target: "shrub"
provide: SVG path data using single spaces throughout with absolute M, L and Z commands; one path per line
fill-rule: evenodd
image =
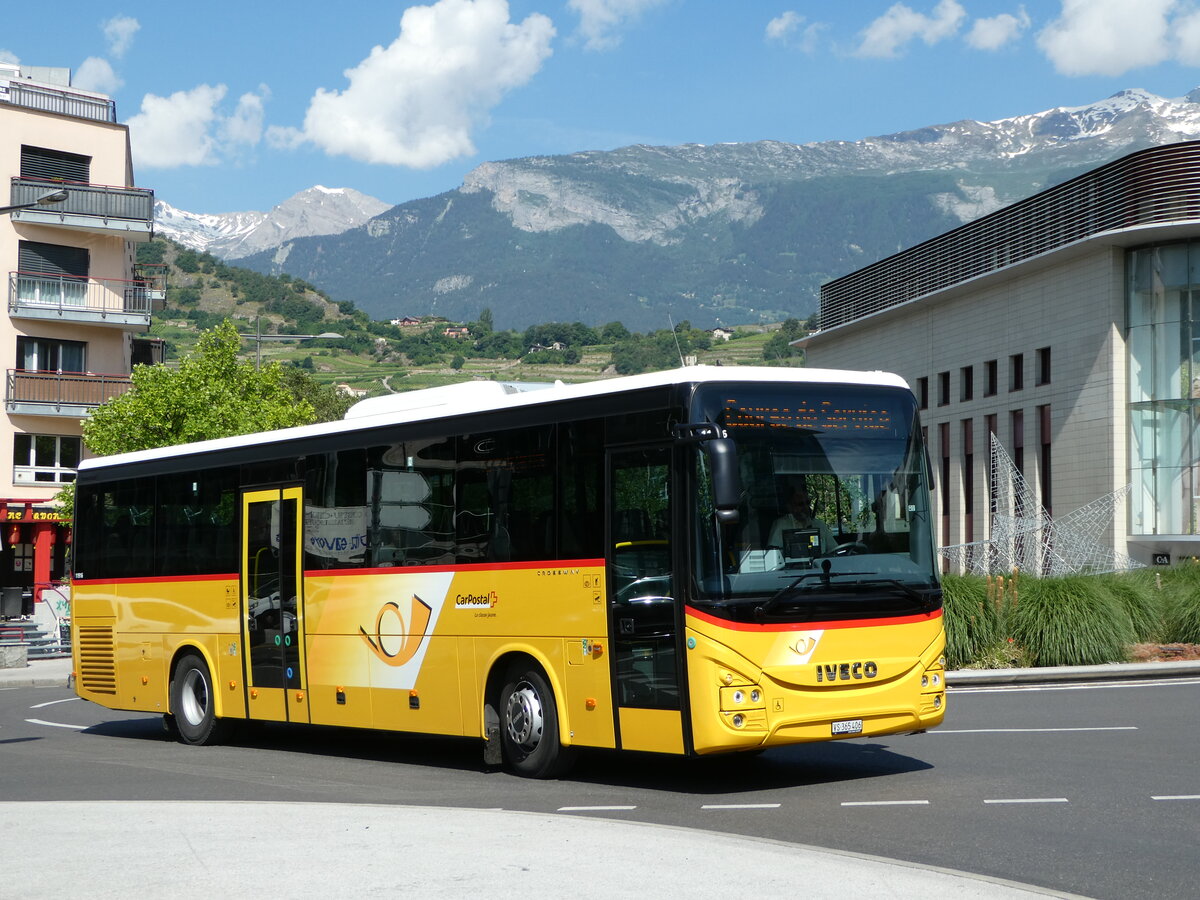
M 1200 565 L 1188 563 L 1176 566 L 1156 573 L 1156 577 L 1161 580 L 1165 602 L 1165 625 L 1162 636 L 1165 643 L 1200 643 Z
M 1146 569 L 1133 572 L 1095 577 L 1097 585 L 1110 593 L 1129 618 L 1133 631 L 1133 640 L 1138 643 L 1162 641 L 1164 630 L 1165 599 L 1152 578 L 1145 575 Z
M 983 579 L 977 576 L 945 575 L 943 581 L 944 625 L 946 633 L 946 654 L 947 666 L 951 669 L 962 668 L 973 664 L 983 655 L 983 651 L 997 640 L 997 611 L 989 598 L 987 588 Z
M 1086 576 L 1070 576 L 1060 578 L 1022 579 L 1018 602 L 1011 611 L 1012 636 L 1028 652 L 1033 664 L 1039 666 L 1061 666 L 1111 663 L 1126 660 L 1128 646 L 1134 642 L 1134 630 L 1128 613 L 1112 592 L 1101 587 L 1098 578 Z

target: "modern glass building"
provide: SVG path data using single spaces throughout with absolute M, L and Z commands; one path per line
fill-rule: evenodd
M 1146 564 L 1200 555 L 1200 142 L 1182 143 L 1142 150 L 826 284 L 821 290 L 821 330 L 804 340 L 810 366 L 892 370 L 905 377 L 919 397 L 938 484 L 939 534 L 943 546 L 987 540 L 995 496 L 988 448 L 994 434 L 1046 511 L 1058 519 L 1107 494 L 1131 487 L 1101 538 L 1110 548 Z

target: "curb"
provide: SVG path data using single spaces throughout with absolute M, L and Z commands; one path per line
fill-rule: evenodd
M 1200 677 L 1200 661 L 1180 661 L 1174 662 L 1125 663 L 1101 665 L 985 670 L 958 670 L 945 673 L 948 687 L 1045 683 L 1077 683 L 1103 681 L 1131 681 L 1169 678 Z

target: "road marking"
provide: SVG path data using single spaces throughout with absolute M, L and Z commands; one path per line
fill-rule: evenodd
M 32 709 L 38 709 L 61 703 L 70 702 L 82 699 L 78 697 L 70 697 L 46 702 L 29 707 Z
M 845 801 L 840 804 L 844 807 L 863 807 L 886 806 L 906 806 L 929 805 L 930 801 L 926 800 L 896 800 L 892 801 Z
M 780 807 L 781 803 L 747 803 L 745 804 L 704 804 L 701 808 L 705 810 L 735 810 L 758 809 L 775 809 Z
M 1153 800 L 1158 801 L 1195 800 L 1200 800 L 1200 795 L 1159 795 L 1151 797 Z
M 949 693 L 1000 693 L 1030 691 L 1051 691 L 1088 690 L 1158 686 L 1194 685 L 1200 683 L 1200 678 L 1181 678 L 1066 684 L 1019 684 L 996 686 L 987 686 L 947 685 Z
M 579 812 L 602 811 L 626 811 L 635 810 L 637 807 L 633 805 L 599 805 L 595 806 L 567 806 L 558 808 L 557 812 Z
M 1098 726 L 1094 727 L 1064 727 L 1042 728 L 1001 728 L 979 729 L 938 729 L 929 733 L 936 734 L 961 734 L 984 733 L 1040 733 L 1073 732 L 1122 731 L 1133 731 L 1138 730 L 1138 726 Z
M 41 719 L 30 718 L 24 720 L 29 723 L 55 727 L 79 730 L 85 730 L 88 726 L 59 723 L 46 721 Z
M 982 802 L 986 804 L 1037 804 L 1060 803 L 1069 803 L 1068 798 L 1006 798 L 1002 799 L 986 799 Z

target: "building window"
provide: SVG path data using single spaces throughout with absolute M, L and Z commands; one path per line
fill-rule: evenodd
M 947 371 L 938 374 L 938 406 L 944 406 L 950 404 L 950 373 Z
M 1024 359 L 1023 354 L 1015 354 L 1010 357 L 1010 382 L 1009 386 L 1010 392 L 1019 391 L 1023 389 L 1024 370 Z
M 951 542 L 950 537 L 950 513 L 951 509 L 950 494 L 950 476 L 951 468 L 950 445 L 950 423 L 939 423 L 938 428 L 941 469 L 940 473 L 941 503 L 940 509 L 942 521 L 942 546 L 949 546 Z
M 16 433 L 14 437 L 13 470 L 13 482 L 17 484 L 40 483 L 65 483 L 75 481 L 75 471 L 80 462 L 82 445 L 80 437 Z
M 1036 385 L 1042 385 L 1050 384 L 1051 379 L 1051 347 L 1045 347 L 1037 350 L 1036 361 Z
M 1020 474 L 1024 476 L 1024 425 L 1023 410 L 1012 410 L 1011 415 L 1012 441 L 1013 451 L 1012 459 L 1014 466 Z M 1017 515 L 1024 515 L 1024 511 L 1018 511 Z
M 993 396 L 997 394 L 998 390 L 998 360 L 990 360 L 985 362 L 985 387 L 984 396 Z
M 923 410 L 928 409 L 929 401 L 929 381 L 928 377 L 922 377 L 918 379 L 918 389 L 917 393 L 919 402 L 919 408 Z
M 1050 405 L 1038 406 L 1040 458 L 1039 475 L 1042 505 L 1048 514 L 1052 514 L 1051 446 L 1052 442 L 1052 428 L 1051 409 Z
M 962 423 L 962 453 L 963 469 L 962 473 L 963 491 L 964 526 L 965 542 L 974 542 L 974 465 L 973 442 L 973 419 L 964 419 Z
M 973 399 L 973 366 L 967 366 L 960 369 L 960 400 L 964 402 L 969 401 Z
M 21 145 L 20 174 L 22 178 L 34 180 L 61 181 L 86 184 L 90 182 L 90 167 L 91 157 L 45 148 Z
M 86 371 L 85 342 L 55 340 L 51 339 L 20 336 L 17 339 L 17 367 L 19 371 L 37 372 L 81 373 Z

